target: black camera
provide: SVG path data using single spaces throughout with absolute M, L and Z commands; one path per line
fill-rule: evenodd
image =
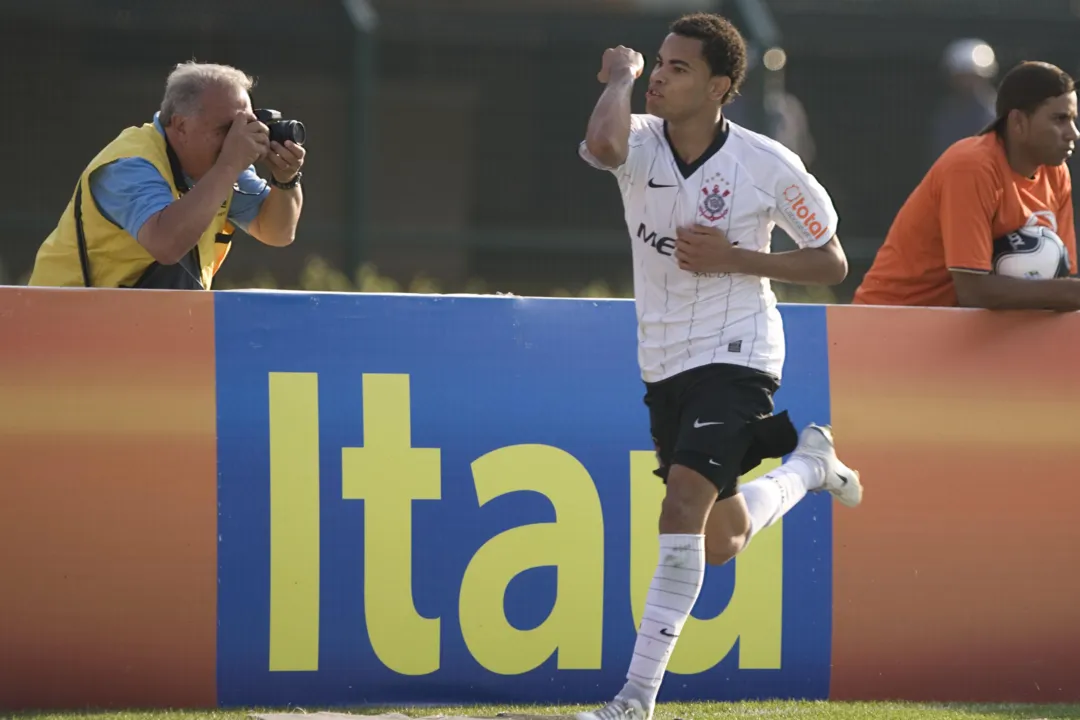
M 282 120 L 280 111 L 269 109 L 255 109 L 253 113 L 257 119 L 269 128 L 269 137 L 271 141 L 275 141 L 283 145 L 288 139 L 299 145 L 303 145 L 306 139 L 306 131 L 302 122 L 295 120 Z

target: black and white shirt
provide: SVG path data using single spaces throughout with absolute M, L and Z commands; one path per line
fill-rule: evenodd
M 799 157 L 777 142 L 727 121 L 711 147 L 691 166 L 677 157 L 668 141 L 665 121 L 650 115 L 632 115 L 628 160 L 619 168 L 606 168 L 581 144 L 578 152 L 587 163 L 615 174 L 624 200 L 625 218 L 633 248 L 635 297 L 638 323 L 639 363 L 643 380 L 651 383 L 712 362 L 746 366 L 781 378 L 785 352 L 783 327 L 769 279 L 726 273 L 696 273 L 680 269 L 674 257 L 676 227 L 697 224 L 719 227 L 733 245 L 761 252 L 770 252 L 772 230 L 777 224 L 801 247 L 821 247 L 837 232 L 838 217 L 828 193 L 806 169 Z

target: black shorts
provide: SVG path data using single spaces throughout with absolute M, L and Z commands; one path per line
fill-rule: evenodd
M 666 481 L 670 466 L 677 464 L 698 472 L 716 485 L 721 500 L 737 493 L 738 478 L 757 467 L 765 458 L 779 458 L 792 452 L 797 445 L 798 435 L 786 412 L 775 415 L 773 397 L 780 384 L 770 375 L 749 368 L 727 364 L 708 364 L 655 383 L 646 383 L 645 403 L 649 408 L 651 432 L 656 450 L 659 467 L 654 473 Z

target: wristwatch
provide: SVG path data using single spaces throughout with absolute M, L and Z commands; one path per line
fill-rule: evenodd
M 270 176 L 269 183 L 274 187 L 284 190 L 290 190 L 296 188 L 300 183 L 302 176 L 302 171 L 298 171 L 294 177 L 288 183 L 283 183 L 279 181 L 271 174 Z

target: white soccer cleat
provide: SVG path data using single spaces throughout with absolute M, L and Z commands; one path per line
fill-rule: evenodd
M 652 707 L 646 709 L 638 699 L 617 697 L 596 712 L 583 712 L 575 714 L 575 720 L 652 720 Z
M 819 462 L 825 471 L 824 486 L 815 492 L 826 491 L 833 495 L 836 500 L 847 507 L 854 507 L 862 503 L 863 489 L 858 472 L 848 467 L 839 460 L 836 454 L 831 427 L 810 424 L 801 433 L 798 445 L 792 456 Z

